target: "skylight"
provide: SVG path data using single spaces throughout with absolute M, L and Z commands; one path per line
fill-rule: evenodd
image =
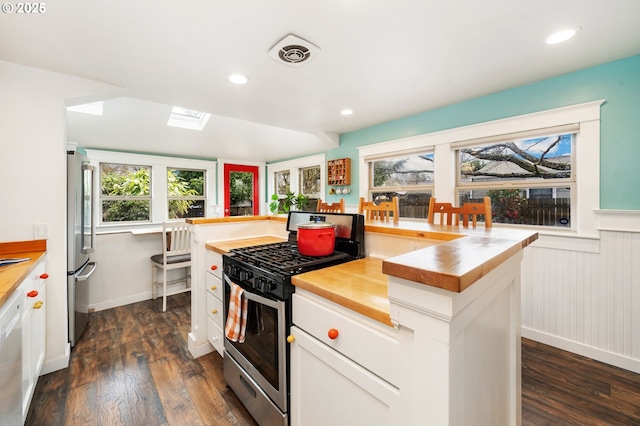
M 77 112 L 94 115 L 101 116 L 103 115 L 103 100 L 98 102 L 90 103 L 71 106 L 67 107 L 67 110 Z
M 202 131 L 205 126 L 211 114 L 202 112 L 174 106 L 167 124 L 169 126 Z

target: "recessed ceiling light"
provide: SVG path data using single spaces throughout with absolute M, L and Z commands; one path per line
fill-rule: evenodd
M 573 27 L 556 32 L 551 35 L 546 39 L 546 43 L 551 45 L 560 43 L 568 40 L 574 36 L 581 29 L 578 27 Z
M 232 74 L 228 76 L 229 81 L 235 84 L 242 85 L 243 85 L 247 83 L 249 79 L 247 76 L 240 74 Z
M 346 116 L 352 115 L 355 112 L 351 109 L 346 108 L 341 111 L 341 115 Z

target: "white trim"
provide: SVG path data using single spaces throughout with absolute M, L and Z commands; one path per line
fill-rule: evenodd
M 316 166 L 320 166 L 320 198 L 325 199 L 326 195 L 325 191 L 326 183 L 326 154 L 319 154 L 311 156 L 267 164 L 267 174 L 268 178 L 267 185 L 267 206 L 270 199 L 271 194 L 275 193 L 274 182 L 274 173 L 289 170 L 290 172 L 290 190 L 295 193 L 299 193 L 299 179 L 300 169 Z M 268 213 L 268 206 L 266 210 Z
M 215 177 L 216 161 L 152 155 L 90 149 L 86 149 L 90 163 L 95 166 L 98 173 L 95 180 L 96 194 L 100 194 L 100 176 L 99 167 L 100 163 L 111 163 L 151 166 L 151 222 L 135 223 L 117 223 L 101 224 L 100 217 L 100 209 L 96 208 L 94 212 L 98 233 L 106 233 L 116 231 L 123 231 L 143 227 L 151 227 L 166 220 L 168 203 L 166 169 L 171 168 L 201 170 L 205 170 L 206 178 L 205 184 L 207 207 L 207 217 L 211 217 L 215 208 L 216 192 Z M 95 202 L 100 203 L 100 196 L 98 195 Z
M 599 230 L 630 232 L 640 232 L 640 210 L 595 210 L 594 212 L 597 219 Z
M 640 360 L 638 360 L 610 352 L 591 346 L 552 335 L 523 326 L 521 329 L 522 337 L 536 341 L 551 346 L 580 355 L 640 374 Z
M 579 252 L 596 253 L 600 253 L 600 240 L 599 236 L 590 236 L 592 237 L 573 235 L 562 235 L 558 233 L 545 233 L 539 232 L 538 239 L 531 244 L 530 247 L 541 248 L 548 248 L 560 250 L 566 250 Z
M 462 141 L 531 130 L 580 123 L 580 129 L 576 142 L 576 183 L 577 211 L 572 212 L 572 230 L 567 232 L 567 236 L 593 237 L 597 235 L 596 216 L 592 212 L 599 208 L 600 186 L 600 108 L 604 100 L 590 102 L 476 124 L 358 147 L 359 153 L 359 190 L 362 195 L 368 192 L 368 173 L 365 158 L 412 149 L 434 147 L 434 197 L 444 200 L 455 200 L 455 156 L 450 144 Z
M 208 340 L 200 345 L 196 346 L 196 339 L 193 333 L 190 332 L 188 335 L 188 349 L 191 354 L 194 358 L 198 358 L 212 352 L 215 350 L 213 346 Z
M 219 198 L 217 204 L 211 208 L 211 212 L 216 212 L 208 217 L 224 217 L 224 198 L 225 194 L 224 181 L 224 166 L 227 164 L 231 164 L 258 167 L 258 182 L 259 198 L 258 202 L 259 206 L 259 214 L 264 215 L 266 211 L 264 207 L 267 197 L 262 190 L 265 186 L 265 162 L 257 162 L 240 160 L 218 159 L 218 170 L 217 177 L 218 189 L 217 193 Z
M 53 372 L 64 369 L 69 367 L 71 348 L 70 343 L 67 342 L 64 356 L 52 360 L 46 359 L 43 364 L 40 374 L 40 376 Z

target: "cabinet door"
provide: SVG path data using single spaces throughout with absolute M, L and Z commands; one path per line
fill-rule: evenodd
M 222 356 L 223 354 L 223 328 L 224 324 L 223 319 L 223 309 L 221 297 L 222 287 L 221 281 L 212 275 L 207 273 L 207 286 L 206 295 L 207 317 L 207 337 L 209 341 L 214 347 L 217 352 Z
M 388 425 L 395 424 L 399 417 L 399 393 L 398 389 L 295 326 L 291 330 L 291 334 L 295 339 L 291 344 L 291 426 L 360 425 Z
M 48 276 L 45 272 L 44 262 L 40 261 L 36 267 L 19 287 L 24 290 L 25 298 L 23 304 L 22 327 L 22 357 L 23 361 L 22 370 L 23 414 L 25 418 L 44 361 L 45 350 L 45 281 Z
M 31 321 L 31 364 L 33 371 L 33 376 L 36 382 L 40 374 L 43 364 L 45 356 L 45 329 L 46 307 L 45 299 L 46 289 L 44 282 L 42 282 L 40 287 L 39 294 L 34 299 L 31 305 L 26 307 L 34 309 L 33 310 Z

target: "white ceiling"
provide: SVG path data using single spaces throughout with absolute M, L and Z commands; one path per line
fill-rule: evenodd
M 640 0 L 393 0 L 247 0 L 229 1 L 195 0 L 184 2 L 161 0 L 62 0 L 46 3 L 46 12 L 38 16 L 7 14 L 0 15 L 0 59 L 123 86 L 128 97 L 107 102 L 103 118 L 69 112 L 69 138 L 85 146 L 203 157 L 268 161 L 319 152 L 335 146 L 335 135 L 640 53 Z M 270 48 L 288 34 L 296 34 L 321 48 L 320 54 L 306 65 L 296 68 L 280 64 L 267 55 Z M 172 104 L 214 114 L 203 132 L 170 128 L 165 126 Z M 552 32 L 569 25 L 583 28 L 575 38 L 563 44 L 548 47 L 543 41 Z M 246 86 L 234 86 L 225 77 L 236 72 L 247 74 L 251 80 Z M 347 106 L 356 112 L 345 118 L 338 112 Z

